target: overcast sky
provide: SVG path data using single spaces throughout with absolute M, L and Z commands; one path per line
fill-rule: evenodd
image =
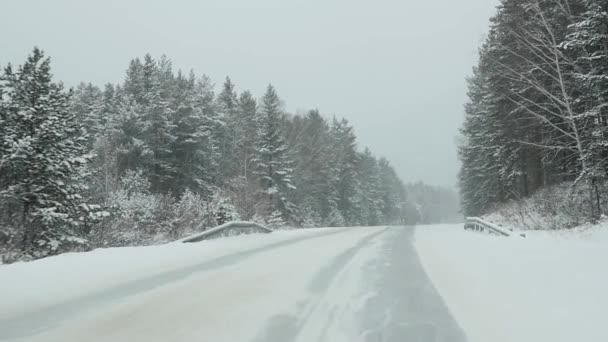
M 2 18 L 0 22 L 0 64 L 20 64 L 36 44 L 51 56 L 55 78 L 71 86 L 83 81 L 99 84 L 122 82 L 129 59 L 150 52 L 155 58 L 165 53 L 173 62 L 174 67 L 209 75 L 219 86 L 228 74 L 240 90 L 249 89 L 260 96 L 269 82 L 275 84 L 288 112 L 317 108 L 326 115 L 344 116 L 355 126 L 360 146 L 369 146 L 376 154 L 385 156 L 393 163 L 404 181 L 422 180 L 432 184 L 454 186 L 459 165 L 456 154 L 455 140 L 463 115 L 463 105 L 466 100 L 465 78 L 477 60 L 477 49 L 483 40 L 497 0 L 181 0 L 163 1 L 96 0 L 2 0 Z

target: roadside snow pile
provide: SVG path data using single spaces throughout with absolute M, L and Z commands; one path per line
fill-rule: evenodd
M 529 232 L 526 239 L 515 237 L 499 237 L 465 231 L 459 225 L 419 227 L 416 232 L 416 247 L 426 271 L 471 342 L 475 342 L 608 341 L 608 332 L 605 328 L 605 314 L 608 303 L 608 273 L 605 269 L 605 264 L 608 259 L 608 223 L 592 228 L 582 228 L 569 231 L 541 231 Z
M 195 265 L 220 257 L 262 247 L 281 242 L 320 234 L 334 230 L 329 228 L 292 231 L 277 231 L 270 234 L 256 235 L 245 235 L 224 239 L 205 241 L 197 243 L 185 243 L 177 242 L 159 246 L 114 248 L 100 249 L 84 253 L 69 253 L 25 263 L 17 263 L 0 267 L 0 320 L 33 312 L 76 298 L 83 297 L 116 286 L 177 269 Z

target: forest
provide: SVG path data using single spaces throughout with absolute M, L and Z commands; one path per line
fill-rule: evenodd
M 465 106 L 466 114 L 459 145 L 459 155 L 463 165 L 459 175 L 463 209 L 469 215 L 482 215 L 491 213 L 505 206 L 523 206 L 545 217 L 563 215 L 565 220 L 552 228 L 570 228 L 582 222 L 595 222 L 603 217 L 607 209 L 608 129 L 608 2 L 601 0 L 502 0 L 492 21 L 486 40 L 479 50 L 479 61 L 468 81 L 469 102 Z
M 276 89 L 270 84 L 260 99 L 248 91 L 237 92 L 235 84 L 227 77 L 218 93 L 209 77 L 174 70 L 171 61 L 166 56 L 156 59 L 149 55 L 131 60 L 122 84 L 108 84 L 101 88 L 89 83 L 82 83 L 73 89 L 65 89 L 62 83 L 53 80 L 50 59 L 36 47 L 22 66 L 5 66 L 0 82 L 0 253 L 7 262 L 99 247 L 155 244 L 170 241 L 231 220 L 248 220 L 263 223 L 273 228 L 378 225 L 454 220 L 458 215 L 458 200 L 453 196 L 442 202 L 443 210 L 435 210 L 437 194 L 451 191 L 422 184 L 404 184 L 387 159 L 377 157 L 368 149 L 359 150 L 353 127 L 347 120 L 335 117 L 327 119 L 317 110 L 296 114 L 287 113 Z

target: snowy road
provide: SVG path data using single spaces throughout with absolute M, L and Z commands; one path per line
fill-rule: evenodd
M 450 314 L 422 267 L 413 244 L 414 228 L 390 227 L 375 227 L 306 232 L 290 232 L 292 237 L 271 244 L 265 243 L 234 253 L 214 258 L 206 256 L 196 263 L 186 266 L 181 265 L 162 273 L 136 279 L 84 296 L 80 296 L 31 312 L 14 315 L 0 315 L 0 340 L 17 341 L 242 341 L 265 342 L 311 341 L 352 342 L 400 341 L 465 342 L 464 334 Z M 39 284 L 40 291 L 44 291 L 44 284 Z

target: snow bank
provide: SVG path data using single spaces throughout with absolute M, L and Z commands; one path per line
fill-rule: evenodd
M 460 225 L 418 227 L 416 234 L 416 246 L 424 267 L 471 342 L 603 341 L 608 341 L 608 331 L 604 328 L 605 312 L 608 307 L 608 274 L 605 270 L 605 263 L 608 258 L 608 224 L 594 229 L 584 228 L 571 231 L 551 232 L 547 231 L 527 232 L 527 239 L 493 236 L 464 231 Z
M 100 249 L 84 253 L 68 253 L 31 262 L 11 264 L 0 268 L 0 300 L 1 306 L 0 319 L 22 315 L 72 299 L 82 297 L 109 288 L 135 280 L 163 273 L 181 267 L 192 266 L 211 259 L 280 242 L 324 233 L 333 230 L 325 228 L 293 231 L 277 231 L 271 234 L 244 235 L 225 239 L 213 240 L 196 243 L 172 243 L 158 246 L 114 248 Z

